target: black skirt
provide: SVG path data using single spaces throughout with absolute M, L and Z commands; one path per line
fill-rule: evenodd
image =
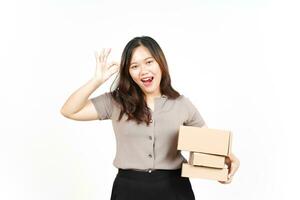
M 151 172 L 143 171 L 139 171 L 127 169 L 119 169 L 114 181 L 111 194 L 111 200 L 195 200 L 195 198 L 192 187 L 190 181 L 188 177 L 181 177 L 181 168 L 174 170 L 155 170 Z

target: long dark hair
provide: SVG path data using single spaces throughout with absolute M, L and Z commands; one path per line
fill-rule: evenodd
M 151 54 L 156 61 L 159 65 L 162 73 L 161 79 L 160 86 L 161 95 L 165 95 L 168 99 L 175 99 L 181 95 L 175 90 L 171 87 L 171 79 L 166 59 L 162 50 L 157 42 L 152 38 L 148 36 L 143 36 L 139 37 L 136 37 L 129 41 L 125 47 L 123 51 L 120 64 L 119 81 L 116 89 L 112 91 L 112 87 L 110 88 L 113 99 L 120 105 L 121 111 L 118 120 L 119 121 L 122 117 L 125 112 L 128 116 L 127 120 L 135 120 L 138 124 L 145 121 L 148 127 L 151 117 L 151 113 L 144 98 L 145 95 L 138 85 L 134 81 L 131 77 L 129 73 L 129 68 L 133 50 L 139 46 L 143 46 L 148 49 Z

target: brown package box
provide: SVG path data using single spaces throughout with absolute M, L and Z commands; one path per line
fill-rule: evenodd
M 190 165 L 186 163 L 182 163 L 182 167 L 181 176 L 184 177 L 200 178 L 216 180 L 222 181 L 226 181 L 227 179 L 228 173 L 228 169 L 226 168 L 221 168 L 223 169 L 205 167 L 197 166 Z
M 226 156 L 230 154 L 231 149 L 231 145 L 232 135 L 230 131 L 220 130 L 218 129 L 204 128 L 189 126 L 185 126 L 181 125 L 179 130 L 178 141 L 177 149 L 180 150 L 196 152 Z
M 230 131 L 216 129 L 195 127 L 191 126 L 180 126 L 177 149 L 180 150 L 190 151 L 189 163 L 182 163 L 182 172 L 181 176 L 197 178 L 203 178 L 223 181 L 227 180 L 228 170 L 225 166 L 225 156 L 228 156 L 231 152 L 232 135 Z M 218 168 L 213 168 L 204 165 L 213 165 L 214 167 L 218 166 Z
M 225 166 L 225 156 L 216 155 L 203 153 L 195 152 L 191 152 L 190 151 L 189 160 L 188 164 L 198 166 L 203 166 L 215 168 L 224 168 Z

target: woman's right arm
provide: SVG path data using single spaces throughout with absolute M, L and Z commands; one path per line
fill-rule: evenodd
M 97 66 L 96 64 L 96 71 L 95 76 L 91 79 L 84 85 L 75 91 L 67 100 L 62 107 L 60 111 L 62 115 L 70 119 L 81 121 L 96 120 L 98 119 L 98 117 L 96 109 L 89 98 L 90 95 L 101 85 L 115 73 L 119 71 L 119 65 L 117 62 L 113 62 L 107 65 L 107 58 L 111 50 L 109 48 L 106 52 L 103 48 L 101 54 L 95 54 Z
M 70 119 L 77 120 L 81 121 L 94 120 L 98 119 L 96 110 L 92 103 L 88 98 L 103 82 L 98 81 L 94 78 L 88 81 L 88 82 L 73 93 L 67 100 L 64 104 L 60 111 L 62 115 Z

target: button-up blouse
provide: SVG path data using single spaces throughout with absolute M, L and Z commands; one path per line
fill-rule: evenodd
M 116 140 L 116 153 L 113 164 L 116 168 L 141 170 L 160 169 L 177 169 L 181 168 L 182 163 L 187 161 L 182 155 L 180 150 L 177 150 L 178 135 L 180 125 L 202 127 L 205 123 L 205 122 L 197 109 L 188 98 L 181 94 L 177 99 L 170 99 L 165 95 L 163 95 L 154 99 L 154 112 L 150 109 L 152 116 L 150 125 L 148 126 L 144 123 L 136 124 L 138 123 L 132 120 L 126 121 L 127 115 L 125 112 L 120 121 L 117 121 L 120 112 L 120 108 L 117 103 L 112 97 L 108 91 L 102 94 L 90 99 L 97 112 L 99 120 L 105 120 L 110 119 L 112 122 L 114 132 Z

